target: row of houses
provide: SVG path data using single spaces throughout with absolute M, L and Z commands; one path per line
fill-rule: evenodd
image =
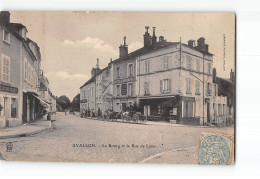
M 49 83 L 47 78 L 43 74 L 41 67 L 42 58 L 41 57 L 40 49 L 36 42 L 27 37 L 27 29 L 23 24 L 10 22 L 10 13 L 7 11 L 1 11 L 0 16 L 0 76 L 0 128 L 17 126 L 22 124 L 31 122 L 42 117 L 44 111 L 56 112 L 56 97 L 51 92 L 48 86 Z
M 205 38 L 202 37 L 198 39 L 196 44 L 195 40 L 189 40 L 187 44 L 181 42 L 169 42 L 161 35 L 158 41 L 155 32 L 155 27 L 153 27 L 153 33 L 151 36 L 147 25 L 146 30 L 143 36 L 143 47 L 133 52 L 128 53 L 128 47 L 126 43 L 126 37 L 124 37 L 124 43 L 119 46 L 119 58 L 115 60 L 111 60 L 105 69 L 99 69 L 99 60 L 97 60 L 97 66 L 91 70 L 91 78 L 84 84 L 80 88 L 80 112 L 91 111 L 97 114 L 98 110 L 103 113 L 107 109 L 112 109 L 118 112 L 122 110 L 124 111 L 130 106 L 136 103 L 148 120 L 171 120 L 177 123 L 182 124 L 201 125 L 226 123 L 233 118 L 234 95 L 230 94 L 231 87 L 234 85 L 234 76 L 231 81 L 216 77 L 216 71 L 213 67 L 213 54 L 209 52 L 209 45 L 205 43 Z M 218 90 L 224 86 L 219 84 L 223 84 L 224 80 L 228 84 L 227 91 Z

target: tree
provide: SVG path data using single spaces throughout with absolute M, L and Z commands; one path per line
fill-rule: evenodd
M 56 102 L 58 106 L 59 105 L 62 109 L 63 111 L 70 108 L 70 101 L 68 97 L 64 95 L 63 95 L 59 97 Z
M 75 111 L 79 112 L 80 110 L 80 94 L 77 94 L 73 99 L 73 100 L 70 105 L 71 109 L 74 111 Z

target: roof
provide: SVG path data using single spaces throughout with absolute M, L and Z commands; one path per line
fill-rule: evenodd
M 80 87 L 80 89 L 89 84 L 95 81 L 95 76 L 94 76 L 90 78 L 85 84 Z
M 165 48 L 179 44 L 181 42 L 168 42 L 164 41 L 162 42 L 157 42 L 153 45 L 149 47 L 143 47 L 139 49 L 137 49 L 137 50 L 130 53 L 128 55 L 126 58 L 119 58 L 109 63 L 114 63 L 122 61 L 127 59 L 134 58 L 137 56 L 141 55 L 154 51 Z M 208 52 L 206 52 L 196 47 L 191 47 L 186 44 L 182 43 L 182 45 L 187 46 L 185 47 L 191 48 L 195 50 L 212 56 L 214 54 L 212 54 Z
M 180 43 L 178 42 L 156 42 L 155 44 L 149 47 L 143 47 L 139 49 L 137 49 L 137 50 L 130 53 L 128 55 L 126 58 L 119 58 L 115 60 L 109 63 L 114 63 L 122 61 L 128 59 L 134 58 L 140 55 L 141 55 L 154 51 L 165 48 L 171 46 L 178 44 Z
M 232 81 L 231 80 L 226 78 L 216 77 L 217 81 L 224 81 L 228 83 L 232 83 Z
M 28 32 L 27 28 L 26 28 L 27 27 L 20 23 L 9 23 L 9 27 L 12 29 L 18 29 L 25 28 L 26 30 Z
M 89 84 L 95 81 L 95 77 L 101 74 L 102 74 L 102 72 L 106 70 L 107 68 L 108 70 L 108 66 L 106 67 L 101 70 L 95 75 L 92 77 L 90 78 L 92 79 L 90 79 L 84 84 L 80 87 L 80 89 Z

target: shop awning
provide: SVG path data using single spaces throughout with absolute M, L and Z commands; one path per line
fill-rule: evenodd
M 50 104 L 46 102 L 40 98 L 33 94 L 32 94 L 35 98 L 39 99 L 39 100 L 43 107 L 44 105 L 45 108 L 49 108 L 49 107 L 51 103 Z

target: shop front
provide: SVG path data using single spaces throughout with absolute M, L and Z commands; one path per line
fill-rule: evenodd
M 49 104 L 43 100 L 39 98 L 37 93 L 33 92 L 24 92 L 23 95 L 23 107 L 22 122 L 25 123 L 29 123 L 34 121 L 43 117 L 44 113 L 48 110 L 50 104 Z
M 16 126 L 21 125 L 21 121 L 18 116 L 18 99 L 19 101 L 18 92 L 18 88 L 2 84 L 0 84 L 0 128 L 8 127 L 12 127 Z
M 178 96 L 169 96 L 153 97 L 139 98 L 139 106 L 142 111 L 143 111 L 144 115 L 148 117 L 148 120 L 159 121 L 167 121 L 174 120 L 175 122 L 179 121 L 181 113 L 180 100 L 180 96 L 176 95 Z

